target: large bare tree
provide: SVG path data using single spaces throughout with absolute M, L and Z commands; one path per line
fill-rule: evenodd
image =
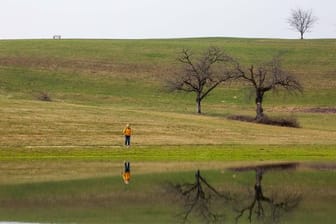
M 304 34 L 307 32 L 309 32 L 312 27 L 317 20 L 317 18 L 313 16 L 312 11 L 313 10 L 305 10 L 298 8 L 299 9 L 292 10 L 289 19 L 288 17 L 288 22 L 291 27 L 299 32 L 300 34 L 301 39 L 303 39 Z
M 279 57 L 274 57 L 271 61 L 257 67 L 251 66 L 247 69 L 243 69 L 237 61 L 236 68 L 237 72 L 240 78 L 252 86 L 255 92 L 256 114 L 256 120 L 261 120 L 264 118 L 263 107 L 263 99 L 266 92 L 280 88 L 284 89 L 288 91 L 297 91 L 302 92 L 303 88 L 299 81 L 292 75 L 289 72 L 282 69 L 281 62 Z
M 214 90 L 218 85 L 224 82 L 234 78 L 232 71 L 232 58 L 226 54 L 218 48 L 214 47 L 210 47 L 198 58 L 195 59 L 190 49 L 183 49 L 181 53 L 178 58 L 178 60 L 182 65 L 182 69 L 173 77 L 168 80 L 168 85 L 171 90 L 179 90 L 189 92 L 194 92 L 196 96 L 196 110 L 199 114 L 202 112 L 201 107 L 201 103 L 204 98 L 208 96 L 210 92 Z

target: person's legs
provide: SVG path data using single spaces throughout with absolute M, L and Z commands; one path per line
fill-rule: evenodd
M 124 166 L 125 164 L 125 172 L 130 172 L 130 162 L 125 162 Z
M 125 144 L 126 146 L 130 146 L 130 136 L 125 136 Z
M 126 147 L 128 144 L 128 136 L 125 136 L 125 142 L 124 143 Z

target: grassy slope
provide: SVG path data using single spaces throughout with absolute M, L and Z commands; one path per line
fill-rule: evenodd
M 1 81 L 0 85 L 1 121 L 3 125 L 1 136 L 1 146 L 54 145 L 121 145 L 120 130 L 126 122 L 131 122 L 136 132 L 133 143 L 142 145 L 210 144 L 335 144 L 335 114 L 328 115 L 290 112 L 293 107 L 335 106 L 336 95 L 334 73 L 336 68 L 334 64 L 336 45 L 335 40 L 282 40 L 207 38 L 201 39 L 166 40 L 39 40 L 0 41 L 0 57 L 2 66 L 0 68 Z M 254 114 L 253 99 L 248 99 L 246 90 L 236 85 L 219 89 L 206 99 L 203 104 L 206 115 L 201 117 L 193 115 L 194 107 L 193 95 L 163 92 L 162 79 L 176 69 L 176 53 L 185 46 L 200 51 L 211 45 L 222 47 L 247 65 L 268 59 L 278 52 L 284 53 L 284 66 L 296 74 L 303 80 L 306 91 L 303 96 L 291 95 L 266 95 L 265 107 L 269 114 L 284 116 L 296 116 L 303 125 L 302 129 L 290 129 L 249 124 L 225 120 L 225 115 L 243 113 Z M 40 91 L 47 92 L 54 101 L 50 103 L 40 102 L 35 100 Z
M 36 40 L 0 41 L 0 156 L 1 162 L 0 185 L 0 219 L 14 219 L 29 221 L 57 221 L 89 223 L 134 222 L 135 218 L 144 223 L 161 221 L 172 223 L 170 204 L 157 204 L 155 198 L 144 197 L 143 188 L 150 195 L 162 194 L 161 189 L 151 189 L 167 179 L 179 181 L 186 173 L 177 174 L 172 172 L 199 168 L 216 170 L 246 162 L 252 163 L 260 161 L 335 161 L 336 127 L 336 115 L 295 112 L 295 108 L 326 106 L 335 107 L 336 40 L 293 40 L 204 38 L 200 39 L 168 40 Z M 254 114 L 253 99 L 249 99 L 247 91 L 236 84 L 216 90 L 203 103 L 205 115 L 200 116 L 194 115 L 194 100 L 192 95 L 181 93 L 165 93 L 162 87 L 162 79 L 175 70 L 177 53 L 183 46 L 199 52 L 209 46 L 219 46 L 248 65 L 266 60 L 279 52 L 284 54 L 284 66 L 299 76 L 306 89 L 304 96 L 286 95 L 267 95 L 265 101 L 266 113 L 276 116 L 296 116 L 303 128 L 295 129 L 251 124 L 227 120 L 226 116 L 230 114 Z M 310 195 L 302 210 L 292 220 L 302 220 L 310 208 L 310 203 L 322 198 L 327 199 L 324 203 L 320 202 L 321 209 L 313 208 L 317 215 L 304 223 L 318 223 L 320 218 L 333 216 L 330 206 L 335 197 L 334 171 L 313 174 L 322 178 L 307 178 L 305 173 L 299 173 L 296 179 L 298 184 L 305 186 L 304 193 L 315 192 L 316 199 Z M 126 189 L 120 182 L 120 165 L 125 158 L 135 162 L 135 184 Z M 133 124 L 135 134 L 133 140 L 134 148 L 126 152 L 121 146 L 123 140 L 120 134 L 122 127 L 129 122 Z M 40 91 L 49 92 L 53 102 L 37 102 L 36 97 Z M 139 212 L 134 218 L 126 216 L 130 207 Z M 123 197 L 132 202 L 123 207 L 118 205 Z M 329 190 L 320 191 L 321 186 L 328 186 Z M 219 185 L 227 185 L 227 177 Z M 68 201 L 70 194 L 74 200 Z M 160 174 L 155 176 L 153 169 Z M 153 207 L 157 208 L 153 216 Z

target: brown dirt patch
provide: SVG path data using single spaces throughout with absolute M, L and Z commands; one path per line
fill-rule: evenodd
M 318 107 L 314 108 L 307 108 L 302 111 L 302 112 L 313 113 L 319 113 L 332 114 L 336 113 L 336 108 L 328 107 Z
M 269 112 L 293 112 L 310 113 L 316 113 L 331 114 L 335 114 L 336 112 L 336 107 L 274 107 L 266 110 Z
M 127 73 L 133 73 L 137 74 L 142 73 L 148 73 L 158 68 L 152 65 L 142 64 L 128 64 L 110 61 L 91 60 L 85 59 L 67 59 L 47 57 L 0 57 L 1 64 L 7 66 L 26 67 L 39 69 L 46 70 L 51 70 L 55 71 L 59 70 L 76 72 L 81 71 L 81 72 L 98 73 L 119 73 L 123 74 Z
M 328 162 L 324 162 L 326 163 L 314 163 L 306 164 L 306 167 L 316 170 L 332 171 L 336 171 L 336 163 Z

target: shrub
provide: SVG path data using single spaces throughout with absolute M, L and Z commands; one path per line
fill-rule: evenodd
M 273 118 L 267 117 L 269 116 L 265 116 L 261 119 L 257 120 L 256 119 L 255 117 L 240 115 L 232 115 L 228 116 L 228 119 L 249 122 L 264 124 L 271 125 L 279 126 L 290 127 L 298 128 L 300 127 L 299 123 L 296 118 L 292 117 L 276 118 L 278 117 Z
M 47 92 L 39 92 L 37 95 L 37 99 L 43 101 L 48 101 L 48 102 L 52 101 L 51 97 L 50 96 Z

